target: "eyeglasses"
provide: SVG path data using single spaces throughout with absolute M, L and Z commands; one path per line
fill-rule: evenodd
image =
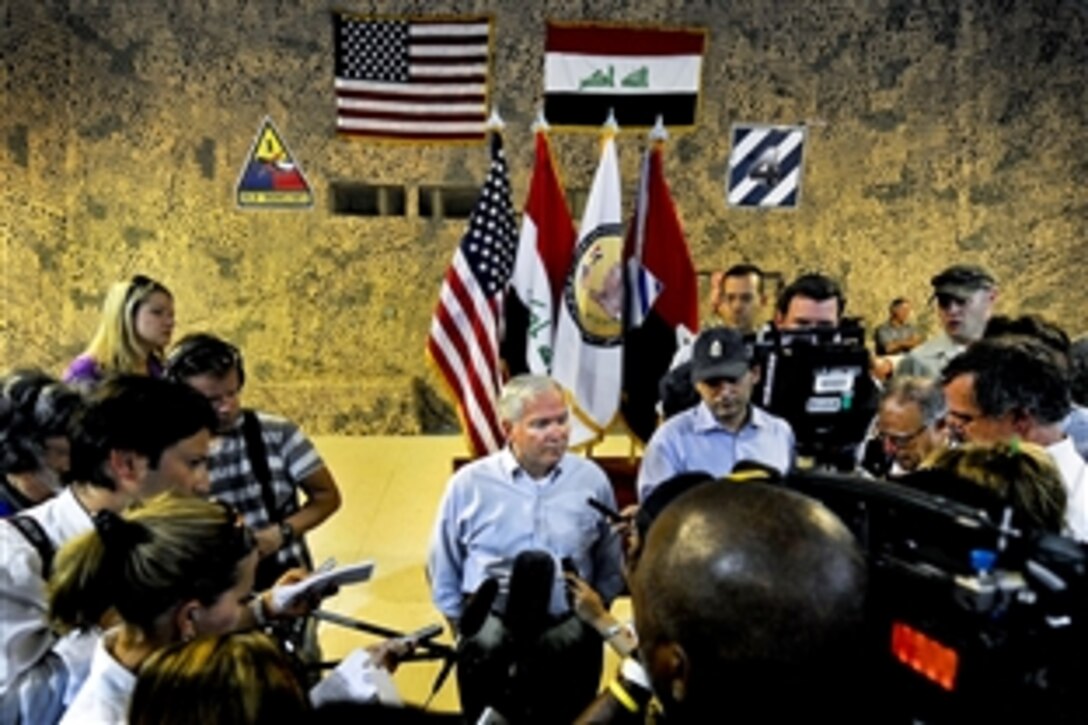
M 881 431 L 877 432 L 877 436 L 881 441 L 889 443 L 893 447 L 897 449 L 902 448 L 907 446 L 923 432 L 926 430 L 927 426 L 923 425 L 914 432 L 907 434 L 892 434 Z

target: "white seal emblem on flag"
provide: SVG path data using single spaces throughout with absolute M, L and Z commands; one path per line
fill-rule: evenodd
M 622 255 L 623 251 L 622 224 L 605 224 L 597 227 L 579 242 L 564 293 L 565 302 L 572 318 L 587 343 L 605 347 L 619 344 L 622 338 L 624 294 Z

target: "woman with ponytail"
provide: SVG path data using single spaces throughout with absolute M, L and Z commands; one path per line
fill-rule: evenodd
M 120 515 L 104 510 L 94 516 L 94 530 L 71 542 L 59 552 L 50 584 L 50 618 L 60 631 L 114 625 L 102 635 L 92 660 L 90 673 L 61 722 L 66 723 L 126 723 L 128 706 L 140 666 L 155 652 L 172 643 L 186 641 L 200 635 L 225 633 L 254 622 L 255 613 L 249 606 L 257 561 L 254 538 L 230 507 L 214 502 L 165 494 Z M 267 602 L 258 599 L 252 603 L 262 609 L 259 618 L 268 614 Z

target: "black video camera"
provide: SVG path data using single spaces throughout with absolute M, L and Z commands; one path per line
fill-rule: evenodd
M 772 326 L 758 334 L 753 340 L 754 359 L 761 367 L 761 378 L 753 395 L 754 403 L 789 422 L 796 436 L 798 455 L 812 458 L 817 465 L 845 471 L 855 468 L 857 449 L 865 438 L 878 405 L 879 389 L 870 374 L 870 355 L 864 344 L 864 329 L 859 318 L 845 318 L 839 328 L 809 328 L 797 330 L 780 330 Z
M 910 476 L 898 484 L 824 472 L 791 472 L 784 485 L 821 501 L 845 522 L 868 555 L 870 576 L 868 609 L 870 620 L 875 696 L 882 709 L 872 721 L 894 723 L 1029 722 L 1084 722 L 1081 686 L 1088 678 L 1088 626 L 1088 549 L 1071 539 L 1027 528 L 1004 502 L 948 498 L 931 491 L 956 490 L 956 481 L 926 481 L 927 491 L 910 485 Z M 930 479 L 950 473 L 928 471 Z

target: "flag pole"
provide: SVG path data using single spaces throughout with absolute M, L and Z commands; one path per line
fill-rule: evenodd
M 651 141 L 660 142 L 668 141 L 669 136 L 663 121 L 663 116 L 659 113 L 656 117 L 655 123 L 648 135 Z
M 543 104 L 538 108 L 538 113 L 531 127 L 531 130 L 534 134 L 538 132 L 543 132 L 547 133 L 550 129 L 550 125 L 546 119 Z

